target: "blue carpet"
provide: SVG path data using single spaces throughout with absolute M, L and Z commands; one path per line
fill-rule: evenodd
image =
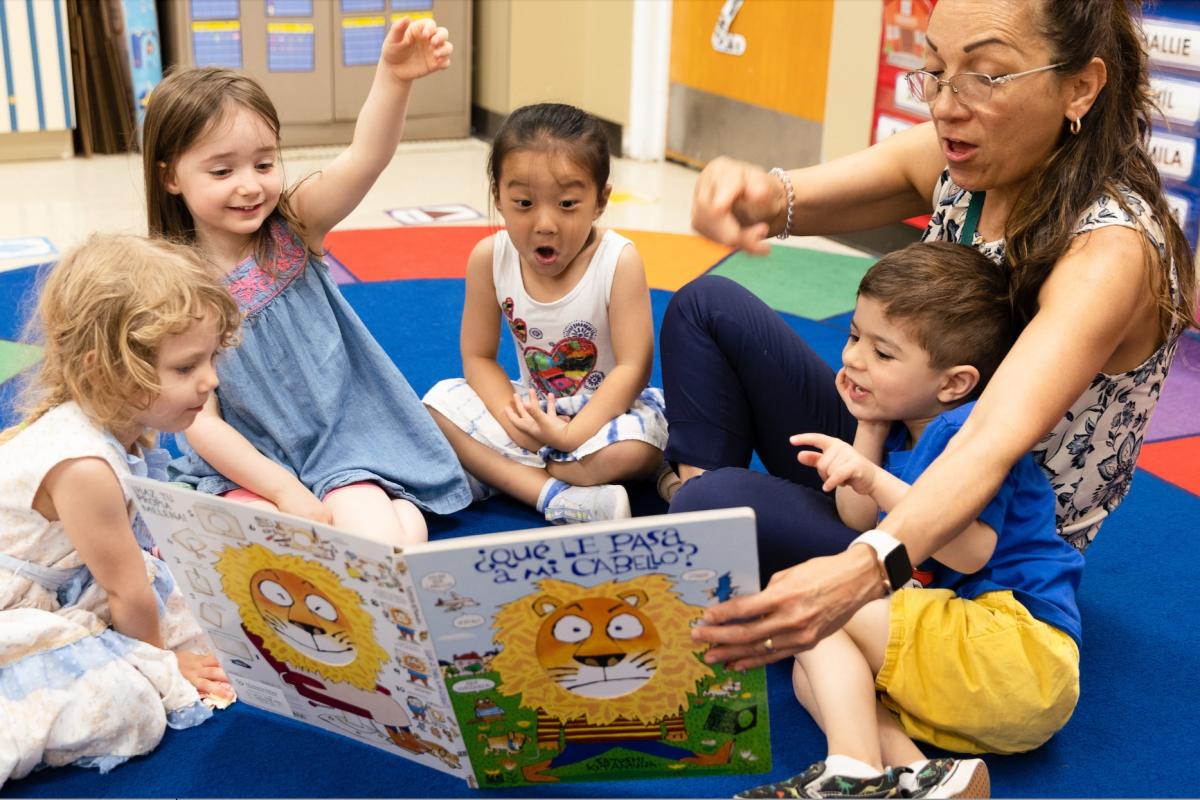
M 1021 756 L 987 757 L 996 796 L 1047 797 L 1171 796 L 1196 794 L 1194 763 L 1200 724 L 1192 715 L 1200 706 L 1200 686 L 1195 679 L 1199 640 L 1195 526 L 1200 517 L 1200 498 L 1140 470 L 1130 497 L 1106 525 L 1098 543 L 1091 548 L 1080 598 L 1085 627 L 1082 699 L 1069 725 L 1041 750 Z M 121 766 L 107 776 L 76 768 L 46 770 L 4 786 L 4 796 L 19 797 L 378 797 L 519 796 L 507 791 L 469 790 L 463 782 L 358 743 L 237 704 L 196 729 L 168 733 L 157 751 Z M 420 394 L 442 377 L 462 374 L 456 343 L 464 286 L 458 279 L 348 285 L 343 291 Z M 792 697 L 787 666 L 774 664 L 769 673 L 774 771 L 760 779 L 779 779 L 799 771 L 824 755 L 823 737 Z M 521 788 L 519 797 L 727 797 L 748 784 L 745 776 L 705 780 L 675 779 Z M 496 499 L 430 523 L 432 536 L 456 536 L 537 525 L 536 513 L 507 499 Z M 847 325 L 843 317 L 820 322 L 788 317 L 788 321 L 828 360 L 837 364 Z M 30 274 L 0 277 L 0 339 L 13 336 L 12 305 L 29 287 Z M 635 486 L 631 492 L 636 513 L 657 513 L 663 509 L 650 486 Z M 654 291 L 655 322 L 660 321 L 669 293 Z M 516 370 L 511 346 L 506 338 L 500 348 L 507 369 Z

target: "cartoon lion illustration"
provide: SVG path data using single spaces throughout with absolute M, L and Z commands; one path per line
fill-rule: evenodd
M 342 585 L 337 575 L 325 566 L 295 555 L 279 555 L 257 544 L 223 549 L 216 563 L 224 592 L 237 605 L 247 637 L 284 681 L 309 702 L 372 720 L 383 727 L 394 744 L 413 753 L 431 752 L 427 744 L 411 733 L 408 713 L 377 680 L 381 668 L 388 660 L 388 654 L 375 640 L 372 617 L 362 608 L 360 595 Z
M 557 781 L 545 771 L 585 760 L 618 747 L 695 764 L 726 763 L 733 740 L 715 753 L 702 755 L 662 741 L 664 728 L 668 742 L 687 739 L 682 716 L 702 681 L 714 678 L 714 672 L 695 655 L 689 627 L 704 609 L 684 603 L 671 589 L 672 579 L 658 573 L 589 587 L 553 579 L 540 580 L 537 592 L 505 604 L 494 617 L 495 641 L 503 643 L 503 649 L 493 660 L 492 667 L 502 678 L 497 690 L 506 695 L 520 695 L 522 705 L 538 709 L 537 742 L 540 749 L 557 750 L 562 736 L 568 744 L 557 757 L 524 767 L 525 778 L 532 781 Z

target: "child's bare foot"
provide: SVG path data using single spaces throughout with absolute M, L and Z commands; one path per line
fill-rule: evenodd
M 212 697 L 220 706 L 222 702 L 226 705 L 235 699 L 235 694 L 226 674 L 215 657 L 211 655 L 196 653 L 185 650 L 176 650 L 175 654 L 182 674 L 197 690 L 201 698 Z

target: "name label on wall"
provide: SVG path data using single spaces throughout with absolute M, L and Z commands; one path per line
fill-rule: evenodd
M 1150 83 L 1155 99 L 1164 117 L 1169 121 L 1193 126 L 1200 122 L 1200 83 L 1170 79 L 1159 76 L 1151 76 Z
M 1195 160 L 1196 142 L 1192 139 L 1162 133 L 1154 130 L 1150 136 L 1149 151 L 1152 160 L 1163 176 L 1185 181 L 1191 177 Z
M 1150 60 L 1154 63 L 1200 70 L 1200 29 L 1183 23 L 1150 19 L 1143 20 L 1143 31 Z
M 1166 190 L 1164 196 L 1172 215 L 1183 230 L 1187 231 L 1188 220 L 1191 214 L 1191 202 L 1185 197 Z

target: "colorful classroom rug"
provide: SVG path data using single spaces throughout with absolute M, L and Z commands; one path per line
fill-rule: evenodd
M 1195 742 L 1200 740 L 1200 684 L 1195 677 L 1200 641 L 1200 596 L 1194 589 L 1200 569 L 1200 552 L 1194 545 L 1200 512 L 1200 414 L 1196 413 L 1200 366 L 1200 339 L 1188 338 L 1168 382 L 1131 493 L 1090 550 L 1080 597 L 1085 627 L 1081 701 L 1067 728 L 1033 754 L 988 758 L 995 796 L 1048 797 L 1173 796 L 1195 794 Z M 470 791 L 463 782 L 366 746 L 238 704 L 196 729 L 168 732 L 160 748 L 105 775 L 77 768 L 45 770 L 2 787 L 4 797 L 413 797 L 516 796 L 502 791 Z M 436 227 L 333 232 L 326 245 L 346 296 L 420 394 L 442 377 L 462 374 L 457 342 L 466 256 L 487 227 Z M 858 280 L 871 261 L 779 246 L 766 259 L 737 254 L 695 237 L 622 230 L 636 242 L 647 266 L 657 329 L 672 291 L 710 269 L 742 282 L 781 311 L 788 323 L 831 363 L 838 363 Z M 822 736 L 791 695 L 788 665 L 776 664 L 769 671 L 774 770 L 750 781 L 783 779 L 825 755 Z M 745 776 L 703 780 L 681 779 L 522 787 L 520 797 L 728 797 L 748 785 Z M 31 295 L 36 269 L 0 272 L 0 406 L 0 423 L 11 419 L 12 375 L 37 358 L 36 351 L 15 343 Z M 533 527 L 540 521 L 532 510 L 500 497 L 429 524 L 434 538 Z M 659 513 L 664 508 L 649 485 L 631 486 L 635 514 Z M 507 369 L 516 370 L 511 347 L 500 347 Z M 660 365 L 656 364 L 652 381 L 661 386 Z

